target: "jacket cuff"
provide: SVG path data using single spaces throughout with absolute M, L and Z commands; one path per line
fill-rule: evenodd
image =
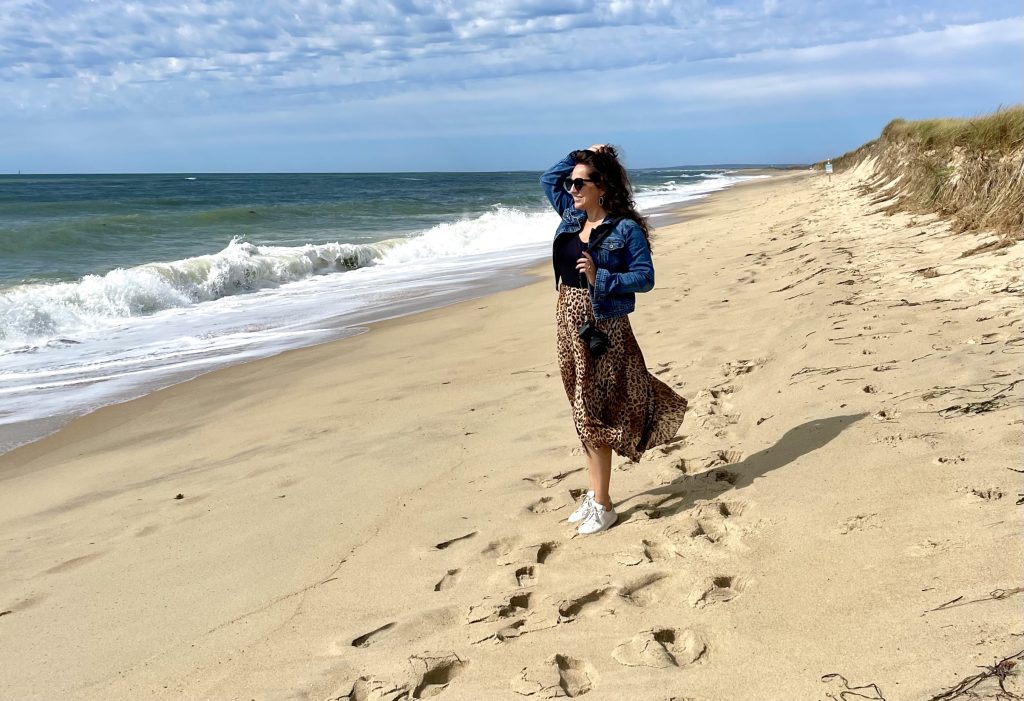
M 604 268 L 597 268 L 594 287 L 595 299 L 600 299 L 607 296 L 611 279 L 611 272 Z

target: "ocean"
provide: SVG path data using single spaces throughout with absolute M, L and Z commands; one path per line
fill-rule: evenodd
M 287 174 L 207 174 L 0 176 L 0 453 L 48 434 L 75 416 L 173 384 L 219 367 L 358 333 L 364 324 L 524 284 L 523 270 L 550 256 L 550 240 L 558 220 L 540 191 L 537 172 L 489 173 Z M 696 199 L 751 177 L 716 169 L 672 168 L 631 171 L 639 206 L 657 227 L 660 207 Z

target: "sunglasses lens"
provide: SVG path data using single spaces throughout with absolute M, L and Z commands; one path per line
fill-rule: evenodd
M 583 189 L 585 182 L 584 180 L 579 178 L 575 179 L 566 179 L 564 186 L 567 191 L 571 192 L 575 186 L 576 191 L 580 191 Z

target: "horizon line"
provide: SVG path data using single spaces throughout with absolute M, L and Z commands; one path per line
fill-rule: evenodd
M 484 174 L 507 173 L 528 173 L 543 172 L 543 169 L 500 169 L 498 170 L 437 170 L 353 171 L 306 171 L 302 170 L 290 171 L 177 171 L 129 171 L 51 172 L 21 171 L 0 173 L 0 177 L 39 176 L 82 176 L 151 175 L 332 175 L 376 175 L 399 174 Z M 726 168 L 739 169 L 791 169 L 811 167 L 811 163 L 794 162 L 792 163 L 723 163 L 687 164 L 633 168 L 626 168 L 630 171 L 642 171 L 649 170 Z

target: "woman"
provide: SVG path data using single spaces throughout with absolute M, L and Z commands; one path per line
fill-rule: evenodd
M 641 350 L 634 338 L 627 315 L 635 309 L 635 294 L 653 289 L 654 276 L 647 220 L 636 211 L 629 179 L 614 147 L 595 144 L 588 149 L 573 152 L 550 168 L 540 179 L 546 195 L 562 219 L 553 241 L 553 263 L 558 293 L 556 313 L 558 359 L 564 387 L 572 407 L 575 426 L 586 456 L 590 488 L 568 520 L 579 524 L 577 533 L 590 534 L 605 530 L 618 520 L 609 495 L 612 450 L 635 461 L 643 452 L 672 438 L 681 424 L 688 402 L 648 372 Z

